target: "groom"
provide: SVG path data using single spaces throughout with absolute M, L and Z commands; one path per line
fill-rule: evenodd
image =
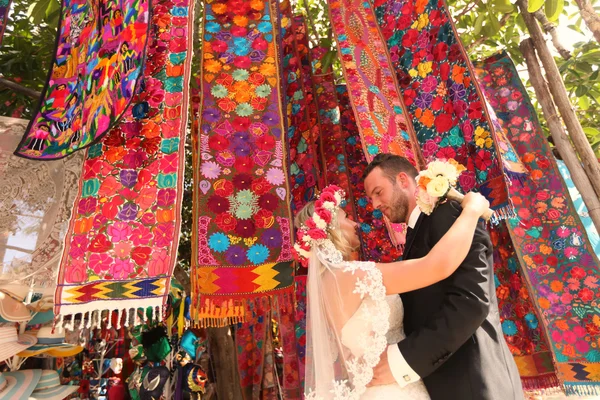
M 389 383 L 392 379 L 402 387 L 422 378 L 433 400 L 520 400 L 524 398 L 518 370 L 502 334 L 493 276 L 492 245 L 487 231 L 481 224 L 477 229 L 469 254 L 454 274 L 437 284 L 401 295 L 405 310 L 404 327 L 407 338 L 396 345 L 390 346 L 386 355 L 390 368 L 377 368 L 374 383 Z M 364 187 L 375 208 L 379 209 L 392 223 L 408 223 L 408 229 L 403 259 L 413 259 L 425 256 L 447 231 L 460 214 L 460 204 L 450 201 L 440 205 L 428 216 L 420 212 L 415 200 L 417 170 L 403 157 L 387 154 L 378 154 L 364 171 Z M 390 369 L 393 377 L 389 377 L 387 382 L 378 373 Z

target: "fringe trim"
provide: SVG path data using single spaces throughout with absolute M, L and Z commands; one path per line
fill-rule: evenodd
M 549 374 L 542 375 L 531 377 L 521 377 L 521 380 L 524 391 L 532 394 L 539 395 L 544 395 L 557 394 L 563 392 L 563 388 L 556 374 L 551 373 Z
M 122 326 L 126 327 L 142 325 L 148 322 L 162 322 L 165 314 L 165 304 L 159 306 L 137 307 L 127 307 L 109 310 L 95 310 L 65 315 L 61 314 L 55 317 L 53 324 L 53 328 L 62 327 L 63 329 L 72 331 L 86 327 L 92 329 L 109 328 L 114 325 L 118 330 Z M 116 324 L 113 323 L 113 313 L 116 313 Z M 141 319 L 138 314 L 140 310 L 143 314 Z M 148 318 L 148 312 L 151 312 L 151 319 Z
M 493 225 L 497 225 L 502 221 L 508 219 L 513 218 L 517 216 L 516 214 L 513 206 L 507 204 L 507 205 L 501 207 L 496 209 L 494 209 L 494 213 L 491 218 L 490 221 Z
M 570 382 L 564 382 L 565 392 L 567 396 L 600 396 L 600 382 L 584 382 L 580 383 Z
M 266 304 L 277 304 L 278 309 L 285 313 L 290 313 L 294 310 L 295 304 L 295 290 L 294 285 L 272 294 L 263 294 L 240 296 L 233 295 L 228 297 L 222 296 L 198 295 L 193 299 L 192 312 L 192 325 L 196 328 L 223 327 L 235 324 L 246 322 L 248 316 L 251 312 L 249 305 L 251 302 L 255 302 L 255 307 L 260 309 L 265 298 L 277 301 L 271 301 Z

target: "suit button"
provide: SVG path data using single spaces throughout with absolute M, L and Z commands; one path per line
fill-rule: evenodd
M 410 382 L 411 381 L 411 377 L 410 379 L 409 375 L 404 375 L 404 377 L 403 377 L 406 382 Z

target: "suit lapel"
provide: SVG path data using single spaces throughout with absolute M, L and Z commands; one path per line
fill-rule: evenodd
M 403 256 L 402 258 L 406 260 L 408 257 L 411 248 L 418 234 L 419 229 L 426 214 L 422 213 L 421 213 L 415 225 L 415 227 L 409 241 L 406 242 L 404 249 Z

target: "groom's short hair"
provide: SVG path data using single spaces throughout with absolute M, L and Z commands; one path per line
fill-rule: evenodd
M 394 182 L 399 173 L 403 172 L 414 178 L 418 175 L 417 169 L 405 158 L 401 156 L 385 153 L 380 153 L 375 157 L 363 172 L 363 181 L 377 167 L 381 168 L 381 169 L 388 179 Z

